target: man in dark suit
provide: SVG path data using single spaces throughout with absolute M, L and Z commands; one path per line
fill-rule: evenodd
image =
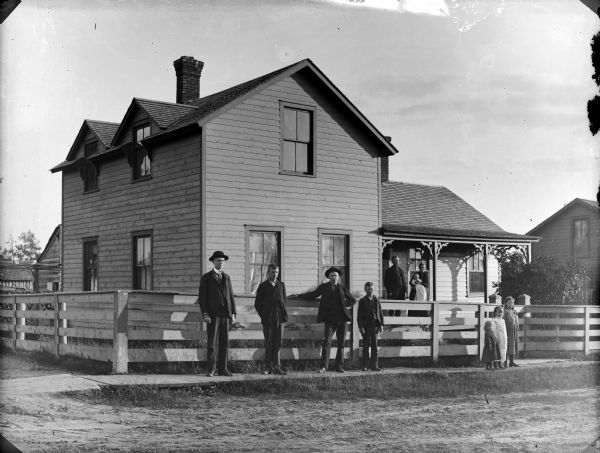
M 207 356 L 208 376 L 212 377 L 215 373 L 215 346 L 218 350 L 218 360 L 217 367 L 219 376 L 231 376 L 232 374 L 227 368 L 227 361 L 229 345 L 229 331 L 231 323 L 235 321 L 236 311 L 235 301 L 230 277 L 222 270 L 224 262 L 229 258 L 221 251 L 215 251 L 209 259 L 215 268 L 201 276 L 199 291 L 199 302 L 203 320 L 207 325 Z
M 279 267 L 275 264 L 269 264 L 267 272 L 267 279 L 258 286 L 255 301 L 255 307 L 261 319 L 265 341 L 265 357 L 264 361 L 265 367 L 264 374 L 275 374 L 284 375 L 287 373 L 281 368 L 280 357 L 280 352 L 282 336 L 284 325 L 288 320 L 286 304 L 286 293 L 285 284 L 277 279 L 279 272 Z
M 392 256 L 392 265 L 386 271 L 384 277 L 384 283 L 387 293 L 387 299 L 394 300 L 405 300 L 407 295 L 407 287 L 405 275 L 400 265 L 400 260 L 398 256 Z
M 346 331 L 346 323 L 352 319 L 348 308 L 355 304 L 356 300 L 352 295 L 349 290 L 342 285 L 340 281 L 341 272 L 338 268 L 332 267 L 325 272 L 325 276 L 331 281 L 320 285 L 313 291 L 296 296 L 303 299 L 315 299 L 320 296 L 320 301 L 317 318 L 318 323 L 325 322 L 324 334 L 324 338 L 321 355 L 321 364 L 320 373 L 326 373 L 330 357 L 330 352 L 333 334 L 336 333 L 337 343 L 337 351 L 335 363 L 335 371 L 343 373 L 343 354 Z

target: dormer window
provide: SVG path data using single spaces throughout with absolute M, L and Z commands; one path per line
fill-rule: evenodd
M 96 167 L 93 163 L 88 160 L 91 156 L 97 153 L 98 147 L 98 142 L 94 141 L 90 143 L 87 143 L 84 148 L 85 165 L 84 172 L 84 192 L 88 192 L 93 191 L 98 189 L 98 172 Z
M 148 151 L 144 147 L 141 142 L 150 135 L 150 125 L 143 125 L 145 126 L 138 127 L 134 129 L 134 151 L 133 174 L 133 179 L 136 180 L 147 178 L 151 176 L 151 162 Z

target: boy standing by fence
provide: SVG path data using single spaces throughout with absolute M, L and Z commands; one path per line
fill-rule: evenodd
M 364 288 L 366 295 L 359 300 L 357 319 L 358 326 L 363 339 L 362 370 L 367 372 L 369 361 L 369 348 L 371 349 L 370 360 L 370 368 L 374 371 L 380 371 L 378 364 L 378 345 L 377 347 L 378 334 L 382 331 L 383 321 L 383 315 L 380 302 L 377 297 L 373 295 L 374 287 L 372 282 L 366 282 Z

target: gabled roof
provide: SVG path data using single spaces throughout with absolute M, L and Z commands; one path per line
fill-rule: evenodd
M 85 135 L 88 129 L 94 133 L 100 142 L 106 147 L 110 146 L 113 137 L 120 124 L 116 123 L 85 119 L 83 122 L 66 158 L 67 161 L 72 160 L 77 151 L 79 142 Z
M 41 253 L 38 257 L 36 261 L 36 265 L 37 264 L 41 262 L 45 259 L 47 254 L 55 240 L 60 237 L 59 236 L 61 227 L 60 223 L 55 229 L 51 235 L 45 247 Z
M 325 75 L 310 59 L 305 59 L 298 62 L 222 91 L 202 98 L 191 103 L 198 108 L 173 123 L 163 131 L 151 137 L 144 142 L 151 143 L 156 139 L 183 128 L 195 124 L 201 127 L 213 118 L 234 107 L 257 92 L 283 79 L 301 71 L 314 77 L 334 95 L 345 107 L 380 143 L 380 155 L 389 156 L 398 152 L 395 148 L 346 97 Z
M 575 198 L 556 212 L 529 231 L 527 234 L 534 234 L 549 223 L 558 217 L 563 213 L 573 207 L 578 206 L 588 209 L 600 214 L 598 202 L 591 200 L 579 198 Z
M 162 129 L 164 129 L 174 122 L 193 111 L 198 107 L 190 104 L 181 104 L 150 100 L 141 98 L 133 98 L 132 101 L 114 136 L 111 144 L 114 146 L 127 126 L 129 118 L 133 115 L 137 108 L 143 110 L 148 116 L 152 120 Z
M 534 241 L 538 238 L 507 232 L 461 198 L 445 187 L 414 184 L 398 182 L 383 182 L 381 195 L 382 205 L 382 223 L 381 234 L 405 235 L 412 237 L 458 238 L 483 240 Z

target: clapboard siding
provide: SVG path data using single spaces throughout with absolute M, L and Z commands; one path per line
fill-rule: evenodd
M 565 211 L 547 224 L 538 229 L 533 233 L 541 238 L 539 242 L 532 245 L 532 252 L 533 256 L 552 256 L 564 263 L 573 259 L 572 237 L 573 219 L 585 218 L 589 219 L 590 231 L 590 258 L 578 258 L 578 261 L 590 268 L 597 268 L 598 264 L 600 247 L 600 216 L 596 210 L 591 209 L 576 205 Z
M 131 182 L 131 168 L 124 157 L 102 163 L 99 172 L 99 191 L 83 194 L 83 181 L 77 172 L 63 172 L 63 225 L 64 237 L 63 266 L 63 283 L 65 291 L 80 291 L 82 287 L 82 238 L 98 236 L 99 290 L 127 289 L 132 287 L 132 232 L 144 230 L 153 230 L 153 290 L 196 291 L 200 269 L 200 134 L 168 143 L 153 150 L 152 179 L 138 182 Z
M 218 249 L 227 251 L 230 256 L 227 269 L 232 276 L 235 293 L 245 293 L 245 225 L 284 227 L 285 260 L 282 264 L 282 274 L 289 292 L 299 292 L 315 286 L 319 281 L 318 228 L 349 230 L 352 234 L 351 269 L 351 290 L 360 291 L 365 280 L 372 280 L 379 287 L 379 247 L 377 234 L 368 233 L 379 227 L 377 160 L 370 155 L 376 152 L 372 144 L 332 99 L 307 78 L 297 74 L 273 85 L 253 96 L 211 121 L 206 127 L 206 213 L 207 253 Z M 316 107 L 316 177 L 280 175 L 280 100 Z

